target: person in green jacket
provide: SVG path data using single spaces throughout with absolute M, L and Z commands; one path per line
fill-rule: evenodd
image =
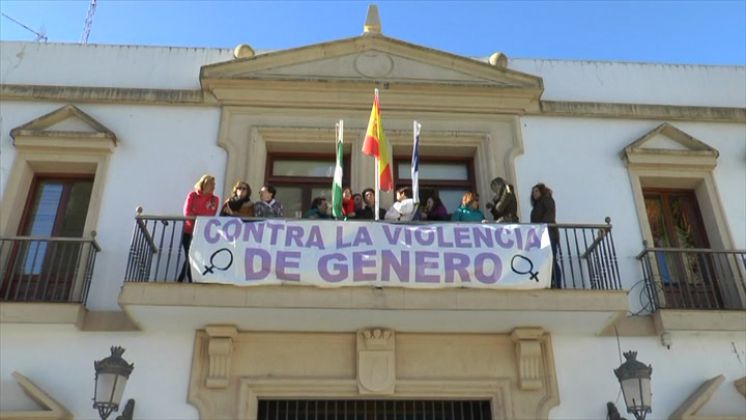
M 473 222 L 480 222 L 486 219 L 481 210 L 479 210 L 479 200 L 478 195 L 468 190 L 463 196 L 462 200 L 462 204 L 453 214 L 451 219 L 452 221 Z
M 303 216 L 304 219 L 330 219 L 330 215 L 328 213 L 328 202 L 326 198 L 320 197 L 315 197 L 312 202 L 311 207 Z

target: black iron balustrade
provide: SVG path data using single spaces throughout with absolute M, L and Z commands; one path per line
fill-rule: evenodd
M 646 248 L 637 257 L 642 266 L 647 296 L 652 305 L 652 310 L 663 309 L 746 309 L 746 251 L 742 250 L 719 251 L 707 249 L 660 248 Z
M 613 290 L 622 289 L 610 222 L 607 217 L 606 224 L 558 224 L 549 226 L 558 230 L 560 237 L 557 261 L 561 276 L 561 288 Z M 125 277 L 126 282 L 175 282 L 187 257 L 181 245 L 182 228 L 187 217 L 181 216 L 169 216 L 145 215 L 138 209 Z M 429 222 L 409 222 L 425 224 Z M 370 223 L 387 223 L 370 221 Z
M 94 232 L 93 239 L 58 237 L 29 237 L 25 236 L 9 237 L 0 237 L 0 301 L 24 301 L 85 303 L 88 295 L 97 253 L 102 250 L 96 241 Z

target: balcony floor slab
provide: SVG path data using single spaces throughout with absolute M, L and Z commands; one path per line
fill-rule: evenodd
M 136 283 L 124 283 L 118 302 L 138 326 L 146 330 L 197 330 L 213 324 L 235 324 L 240 330 L 339 332 L 352 331 L 371 326 L 385 327 L 407 332 L 439 332 L 504 333 L 520 326 L 539 326 L 550 332 L 596 334 L 628 309 L 627 291 L 579 290 L 543 290 L 521 291 L 463 289 L 426 290 L 358 287 L 327 289 L 299 286 L 265 286 L 247 287 L 207 284 Z

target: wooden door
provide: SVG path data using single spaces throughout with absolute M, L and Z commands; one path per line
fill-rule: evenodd
M 27 301 L 31 300 L 52 301 L 67 301 L 74 284 L 79 265 L 81 242 L 68 242 L 56 240 L 53 238 L 82 238 L 93 182 L 92 176 L 87 175 L 79 176 L 39 176 L 33 181 L 17 235 L 33 239 L 17 240 L 14 244 L 8 260 L 0 294 L 3 300 Z
M 665 307 L 694 309 L 699 308 L 722 308 L 722 300 L 710 254 L 694 251 L 698 249 L 709 249 L 709 245 L 694 191 L 688 190 L 657 189 L 644 189 L 645 204 L 649 223 L 654 242 L 653 247 L 663 249 L 670 247 L 671 251 L 655 251 L 656 266 L 659 277 L 658 281 L 665 300 Z

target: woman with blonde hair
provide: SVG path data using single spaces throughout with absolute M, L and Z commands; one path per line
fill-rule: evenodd
M 224 203 L 219 216 L 254 217 L 254 205 L 251 199 L 251 189 L 248 183 L 244 181 L 238 181 L 233 187 L 231 195 Z
M 214 216 L 218 210 L 219 202 L 219 198 L 213 194 L 215 189 L 215 179 L 212 175 L 204 174 L 194 186 L 194 190 L 189 193 L 184 203 L 183 214 L 187 218 L 184 222 L 182 233 L 181 243 L 185 253 L 185 261 L 181 271 L 177 279 L 178 282 L 183 282 L 186 277 L 190 283 L 192 279 L 189 261 L 189 250 L 193 234 L 195 221 L 194 218 L 198 216 Z
M 461 205 L 453 214 L 451 219 L 452 221 L 475 222 L 480 222 L 486 219 L 484 215 L 479 208 L 479 198 L 477 194 L 471 191 L 467 191 L 463 196 Z

